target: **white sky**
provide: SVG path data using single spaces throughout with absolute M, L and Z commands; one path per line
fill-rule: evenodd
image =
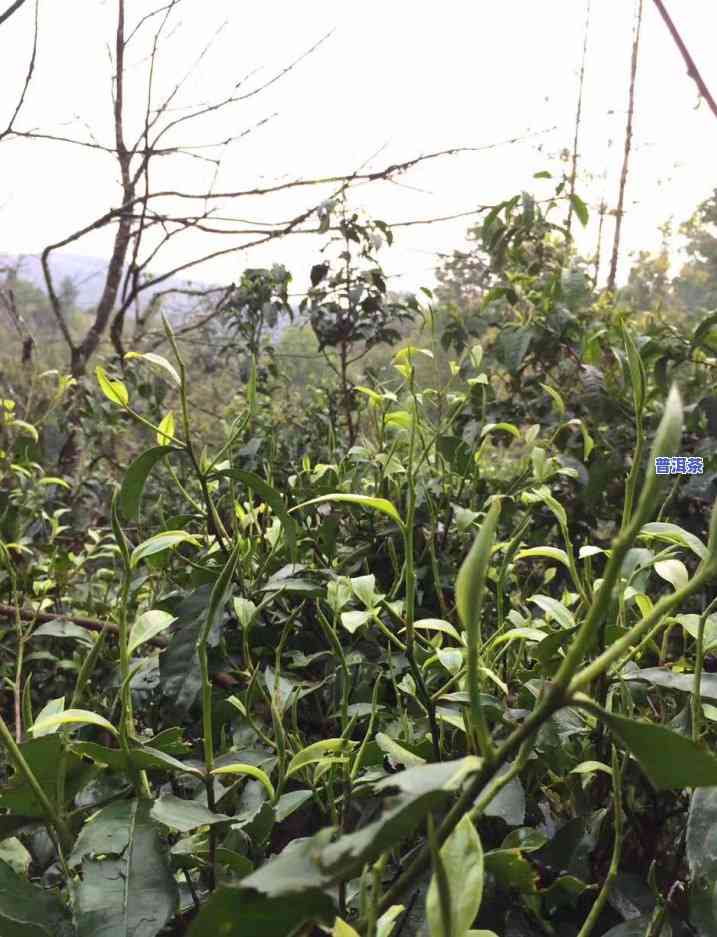
M 171 142 L 213 143 L 276 113 L 269 123 L 225 151 L 217 188 L 230 191 L 303 176 L 351 172 L 370 158 L 372 169 L 446 147 L 487 145 L 532 133 L 525 142 L 432 161 L 401 177 L 401 185 L 379 183 L 356 190 L 353 202 L 389 222 L 451 214 L 496 201 L 529 187 L 541 198 L 551 194 L 553 182 L 531 179 L 536 171 L 559 168 L 556 157 L 562 147 L 571 147 L 586 0 L 443 0 L 365 0 L 361 2 L 266 0 L 182 0 L 160 57 L 157 88 L 168 88 L 182 75 L 225 18 L 229 24 L 180 97 L 181 104 L 195 104 L 226 95 L 237 79 L 258 68 L 244 87 L 266 80 L 335 26 L 334 34 L 290 74 L 253 99 L 191 125 Z M 680 223 L 717 184 L 717 122 L 704 103 L 697 109 L 697 90 L 651 0 L 646 0 L 638 78 L 634 146 L 624 222 L 624 252 L 659 247 L 658 225 L 671 216 Z M 33 253 L 88 223 L 119 201 L 118 171 L 111 156 L 59 143 L 7 139 L 0 144 L 0 251 Z M 35 80 L 16 127 L 88 137 L 90 127 L 100 142 L 113 145 L 108 44 L 112 39 L 115 0 L 40 0 L 40 43 Z M 584 96 L 580 195 L 595 209 L 603 196 L 614 207 L 622 155 L 634 2 L 630 0 L 593 0 Z M 395 288 L 433 284 L 434 253 L 462 246 L 467 220 L 397 230 L 397 244 L 382 256 Z M 302 289 L 321 242 L 302 235 L 195 269 L 191 276 L 214 281 L 236 279 L 242 268 L 284 261 L 294 272 L 296 288 Z M 709 87 L 717 95 L 717 3 L 707 0 L 668 0 L 667 4 Z M 0 123 L 7 120 L 24 72 L 31 43 L 32 0 L 0 30 Z M 307 190 L 224 205 L 224 213 L 267 223 L 287 218 L 320 199 L 320 192 Z M 172 156 L 155 171 L 154 185 L 202 192 L 209 169 L 197 160 Z M 128 55 L 129 138 L 141 127 L 148 31 Z M 158 273 L 201 254 L 242 241 L 238 236 L 219 245 L 211 234 L 177 240 L 151 269 Z M 73 253 L 107 257 L 112 231 L 94 232 L 67 249 Z M 127 0 L 129 27 L 154 6 L 146 0 Z M 595 248 L 597 211 L 577 243 L 588 254 Z M 603 251 L 608 256 L 613 224 L 608 219 Z

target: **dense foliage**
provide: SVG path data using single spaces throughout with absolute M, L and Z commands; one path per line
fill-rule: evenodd
M 562 192 L 545 208 L 525 193 L 494 207 L 470 233 L 473 244 L 443 265 L 437 294 L 391 295 L 376 255 L 391 231 L 340 206 L 339 253 L 313 266 L 299 321 L 271 340 L 278 321 L 295 316 L 285 268 L 249 269 L 228 295 L 222 318 L 187 336 L 169 318 L 121 361 L 108 355 L 87 382 L 8 363 L 0 429 L 0 646 L 2 653 L 0 831 L 0 935 L 11 937 L 153 937 L 157 935 L 437 937 L 622 937 L 717 934 L 717 756 L 716 606 L 717 512 L 710 513 L 717 475 L 716 314 L 708 202 L 691 222 L 694 251 L 679 284 L 667 284 L 655 259 L 641 257 L 624 291 L 603 296 L 554 217 Z M 657 475 L 655 457 L 703 459 L 702 473 Z M 690 275 L 702 291 L 688 311 L 681 304 Z M 68 422 L 73 425 L 74 458 L 62 446 Z

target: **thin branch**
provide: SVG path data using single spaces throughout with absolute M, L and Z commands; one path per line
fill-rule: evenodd
M 155 146 L 165 134 L 183 122 L 211 113 L 237 102 L 244 101 L 258 94 L 285 76 L 309 56 L 331 36 L 335 30 L 332 29 L 308 49 L 264 83 L 258 86 L 245 94 L 236 96 L 231 95 L 221 101 L 208 105 L 189 114 L 183 115 L 168 123 L 155 137 L 154 144 Z M 235 87 L 235 91 L 238 86 L 239 82 Z
M 588 46 L 588 42 L 591 8 L 591 0 L 588 0 L 586 14 L 581 65 L 579 76 L 579 86 L 575 125 L 570 182 L 570 197 L 566 227 L 568 238 L 570 239 L 577 172 L 579 135 L 581 121 L 585 68 Z
M 715 117 L 717 117 L 717 103 L 708 88 L 667 10 L 662 0 L 653 0 L 662 17 L 686 64 L 688 74 L 695 82 L 701 95 L 707 103 Z
M 11 4 L 9 8 L 6 9 L 4 13 L 0 14 L 0 26 L 21 7 L 27 0 L 15 0 L 15 2 Z
M 169 0 L 171 1 L 164 6 L 156 9 L 145 15 L 141 18 L 127 37 L 125 45 L 126 43 L 127 46 L 144 24 L 147 21 L 163 12 L 168 11 L 171 13 L 174 7 L 176 7 L 181 0 Z
M 643 6 L 643 0 L 637 0 L 637 8 L 632 51 L 630 75 L 629 97 L 623 162 L 620 178 L 613 247 L 609 272 L 606 289 L 610 292 L 614 291 L 617 272 L 622 222 L 624 211 L 624 197 L 627 180 L 632 139 L 636 79 Z
M 106 629 L 110 633 L 116 635 L 119 630 L 116 624 L 84 616 L 73 615 L 69 616 L 61 613 L 39 612 L 32 609 L 20 608 L 19 617 L 24 621 L 47 623 L 60 620 L 69 622 L 84 628 L 89 631 L 100 632 Z M 215 684 L 229 689 L 237 684 L 237 680 L 228 673 L 216 672 L 213 677 Z M 14 605 L 0 603 L 0 618 L 7 619 L 14 619 L 19 612 Z M 164 635 L 156 635 L 146 642 L 152 646 L 159 648 L 166 648 L 170 640 Z
M 31 57 L 21 93 L 17 104 L 5 130 L 0 133 L 0 140 L 12 133 L 13 125 L 24 103 L 35 68 L 37 54 L 38 40 L 39 0 L 35 0 L 33 43 Z M 21 3 L 26 0 L 20 0 Z
M 479 152 L 520 142 L 534 136 L 546 134 L 556 130 L 554 126 L 547 129 L 493 143 L 476 146 L 458 146 L 425 154 L 399 163 L 392 164 L 382 169 L 369 173 L 359 173 L 328 176 L 309 179 L 299 179 L 264 187 L 228 192 L 211 193 L 211 199 L 229 199 L 270 194 L 295 188 L 342 183 L 349 181 L 369 182 L 387 180 L 389 176 L 404 172 L 421 163 L 442 157 L 472 152 Z M 187 193 L 176 190 L 164 190 L 151 194 L 151 198 L 171 197 L 204 200 L 208 197 L 207 193 Z

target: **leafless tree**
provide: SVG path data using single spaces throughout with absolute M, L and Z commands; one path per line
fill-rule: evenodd
M 192 107 L 178 107 L 178 99 L 198 64 L 208 55 L 212 41 L 201 52 L 194 64 L 160 100 L 155 88 L 163 41 L 181 0 L 171 0 L 141 17 L 131 29 L 126 23 L 125 0 L 118 0 L 113 53 L 113 97 L 114 141 L 110 146 L 93 138 L 89 140 L 13 128 L 10 132 L 14 137 L 56 141 L 113 155 L 121 178 L 122 202 L 42 251 L 41 260 L 51 308 L 70 353 L 70 369 L 74 377 L 81 377 L 103 338 L 108 334 L 118 355 L 122 357 L 125 321 L 129 311 L 134 309 L 136 332 L 140 337 L 156 304 L 141 304 L 169 280 L 215 258 L 245 250 L 296 233 L 314 233 L 319 225 L 306 227 L 328 197 L 343 192 L 352 185 L 392 179 L 424 161 L 483 147 L 459 147 L 425 154 L 372 171 L 359 170 L 324 177 L 296 179 L 272 185 L 216 192 L 215 181 L 227 146 L 266 123 L 270 118 L 263 118 L 255 126 L 217 142 L 187 144 L 170 142 L 173 134 L 203 117 L 244 103 L 289 74 L 331 36 L 330 32 L 264 82 L 247 87 L 251 75 L 240 78 L 222 99 Z M 112 247 L 101 293 L 86 333 L 77 340 L 69 329 L 67 313 L 54 282 L 50 262 L 53 251 L 77 242 L 89 233 L 107 227 L 114 227 Z M 274 224 L 246 227 L 242 221 L 220 213 L 220 204 L 296 189 L 319 190 L 323 193 L 292 217 Z M 126 58 L 138 34 L 153 27 L 146 67 L 146 91 L 143 126 L 136 139 L 127 139 Z M 212 180 L 203 191 L 154 188 L 158 161 L 177 157 L 204 160 L 212 167 Z M 168 243 L 191 231 L 213 234 L 219 241 L 214 249 L 154 275 Z M 169 199 L 180 208 L 171 211 L 166 208 Z

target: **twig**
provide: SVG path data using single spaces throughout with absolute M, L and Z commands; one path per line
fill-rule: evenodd
M 715 117 L 717 117 L 717 103 L 707 87 L 680 34 L 674 24 L 662 0 L 653 0 L 686 63 L 688 75 L 694 80 L 701 95 L 707 103 Z
M 83 616 L 37 612 L 31 609 L 24 609 L 16 610 L 15 606 L 0 602 L 0 618 L 14 619 L 17 613 L 22 621 L 46 622 L 65 621 L 87 629 L 94 632 L 100 632 L 104 629 L 116 636 L 119 632 L 117 625 L 92 618 Z M 216 684 L 225 688 L 230 688 L 236 686 L 237 680 L 229 674 L 224 672 L 218 672 L 213 675 L 213 679 Z M 170 642 L 165 635 L 158 635 L 145 642 L 155 647 L 166 648 Z
M 643 0 L 637 0 L 637 11 L 632 50 L 627 121 L 623 161 L 620 179 L 613 246 L 610 268 L 607 283 L 607 291 L 614 292 L 617 271 L 622 221 L 624 210 L 624 197 L 627 179 L 632 140 L 635 92 L 639 45 L 642 18 Z

